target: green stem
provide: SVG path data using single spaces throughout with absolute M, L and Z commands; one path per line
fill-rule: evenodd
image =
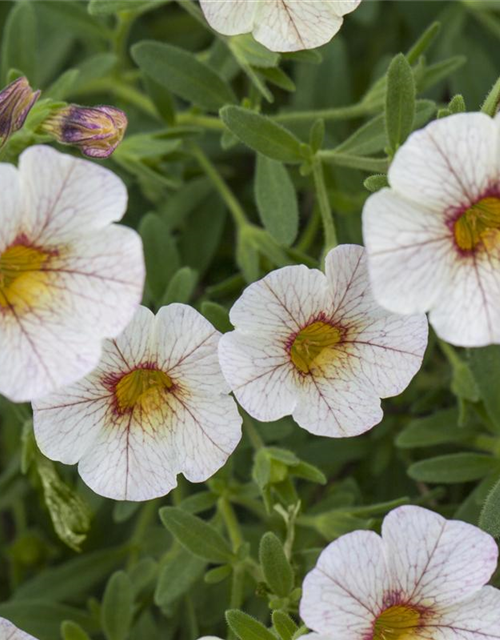
M 123 66 L 126 66 L 128 62 L 127 57 L 127 43 L 130 32 L 135 16 L 132 12 L 127 11 L 119 12 L 113 39 L 113 49 L 118 58 Z
M 177 114 L 176 119 L 178 125 L 197 126 L 214 131 L 223 132 L 225 127 L 222 121 L 215 117 L 197 114 L 188 112 Z
M 319 210 L 313 209 L 305 228 L 303 232 L 296 245 L 296 249 L 302 252 L 307 253 L 311 247 L 315 239 L 320 225 L 321 219 L 319 214 Z
M 191 146 L 192 153 L 207 176 L 211 181 L 228 208 L 232 216 L 237 227 L 241 229 L 249 224 L 244 211 L 239 202 L 214 165 L 201 149 L 200 147 L 193 143 Z
M 342 120 L 361 117 L 369 114 L 376 110 L 374 105 L 368 105 L 361 102 L 356 104 L 343 107 L 329 109 L 305 111 L 301 112 L 283 113 L 271 117 L 273 120 L 280 123 L 294 123 L 308 121 L 314 121 L 318 119 L 323 119 L 327 121 Z
M 325 253 L 331 249 L 337 246 L 338 242 L 332 213 L 325 182 L 323 167 L 321 162 L 317 157 L 313 162 L 313 173 L 314 181 L 318 203 L 323 225 L 325 241 Z
M 141 510 L 133 531 L 131 538 L 131 550 L 127 564 L 127 568 L 129 569 L 136 564 L 139 559 L 142 542 L 151 523 L 151 522 L 156 515 L 158 506 L 156 500 L 151 500 L 144 505 Z
M 218 510 L 222 517 L 232 545 L 233 552 L 236 553 L 244 540 L 240 528 L 236 515 L 230 501 L 225 496 L 221 496 L 218 501 Z
M 244 415 L 243 420 L 246 435 L 250 441 L 255 450 L 257 451 L 260 449 L 265 447 L 265 444 L 252 419 L 248 415 Z

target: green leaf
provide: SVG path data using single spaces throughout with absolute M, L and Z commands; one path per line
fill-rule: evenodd
M 155 602 L 160 608 L 165 608 L 173 604 L 181 597 L 190 591 L 193 587 L 200 579 L 204 571 L 206 563 L 202 560 L 181 549 L 178 553 L 164 562 L 160 573 L 154 597 Z
M 301 141 L 289 131 L 269 118 L 250 110 L 234 106 L 225 106 L 220 112 L 221 119 L 231 132 L 242 142 L 254 150 L 269 158 L 286 163 L 301 163 L 304 159 Z
M 481 108 L 482 112 L 494 118 L 498 112 L 500 104 L 500 79 L 499 77 L 486 98 Z
M 369 191 L 373 193 L 377 192 L 383 188 L 389 187 L 387 175 L 383 174 L 374 175 L 367 178 L 363 183 L 365 188 Z
M 226 619 L 230 628 L 240 640 L 276 640 L 275 635 L 262 624 L 254 618 L 241 611 L 235 610 L 230 610 L 226 612 Z
M 130 629 L 133 617 L 133 589 L 130 579 L 126 573 L 122 571 L 118 571 L 112 575 L 106 587 L 103 598 L 101 616 L 102 626 L 107 640 L 126 640 Z
M 416 93 L 415 82 L 412 68 L 403 54 L 399 54 L 392 61 L 387 74 L 387 88 L 385 108 L 385 121 L 389 145 L 393 152 L 404 142 L 412 130 L 415 116 L 415 103 Z
M 192 53 L 174 46 L 151 41 L 144 41 L 133 46 L 131 50 L 132 57 L 144 73 L 176 95 L 191 103 L 209 111 L 217 111 L 227 103 L 233 103 L 237 100 L 231 88 L 211 67 L 197 59 Z
M 481 512 L 479 522 L 479 526 L 485 531 L 496 538 L 500 538 L 500 478 L 499 478 L 489 493 L 486 499 Z
M 92 15 L 100 16 L 105 15 L 116 14 L 122 11 L 141 13 L 151 9 L 155 9 L 171 1 L 172 0 L 90 0 L 88 7 L 88 12 Z
M 464 98 L 461 94 L 456 94 L 450 101 L 448 107 L 452 114 L 467 112 L 466 104 Z
M 256 166 L 255 187 L 255 195 L 258 209 L 262 222 L 265 227 L 278 243 L 289 247 L 296 238 L 298 232 L 299 218 L 299 212 L 296 192 L 287 170 L 282 163 L 272 160 L 258 153 Z
M 182 267 L 175 273 L 170 282 L 161 301 L 161 305 L 167 305 L 174 302 L 183 303 L 188 303 L 193 293 L 198 281 L 198 273 L 189 267 Z
M 290 469 L 290 475 L 313 482 L 323 485 L 327 484 L 327 479 L 323 472 L 315 466 L 309 463 L 301 461 Z
M 71 621 L 64 621 L 61 626 L 61 633 L 64 640 L 90 640 L 90 636 L 83 630 L 81 626 Z
M 180 261 L 175 241 L 164 221 L 155 214 L 149 212 L 141 221 L 138 229 L 143 241 L 147 276 L 147 283 L 156 301 L 160 301 L 171 279 L 178 270 Z
M 407 53 L 406 56 L 409 63 L 413 65 L 427 50 L 431 45 L 441 30 L 441 25 L 439 22 L 435 22 L 430 25 L 415 43 Z
M 37 36 L 35 11 L 32 3 L 20 1 L 15 4 L 9 13 L 4 27 L 1 51 L 1 65 L 2 85 L 6 83 L 9 69 L 14 68 L 19 69 L 28 79 L 32 83 L 36 82 L 36 67 L 38 59 L 36 48 Z
M 233 570 L 231 565 L 221 565 L 210 570 L 205 574 L 204 578 L 204 582 L 208 584 L 219 584 L 230 576 Z
M 234 329 L 229 319 L 229 313 L 223 306 L 211 301 L 204 301 L 201 306 L 201 311 L 205 318 L 210 321 L 215 328 L 222 333 L 225 333 Z
M 214 527 L 197 517 L 179 508 L 173 507 L 163 507 L 159 512 L 162 523 L 178 541 L 184 547 L 194 555 L 214 563 L 226 564 L 234 561 L 234 556 L 228 543 Z
M 279 610 L 275 610 L 272 614 L 273 625 L 276 631 L 282 640 L 292 640 L 295 634 L 298 630 L 297 626 L 290 616 L 284 611 Z
M 294 576 L 292 568 L 286 556 L 281 542 L 273 532 L 267 532 L 261 539 L 259 550 L 259 557 L 265 579 L 269 587 L 274 594 L 280 597 L 288 597 L 294 586 Z
M 496 433 L 500 433 L 500 395 L 492 381 L 500 379 L 500 346 L 496 345 L 486 347 L 468 350 L 468 360 L 470 367 L 486 409 L 492 423 L 492 427 Z
M 471 430 L 463 428 L 458 426 L 459 420 L 459 411 L 455 408 L 437 412 L 427 417 L 412 420 L 396 438 L 396 446 L 405 449 L 433 446 L 455 442 L 461 442 L 471 435 Z
M 448 484 L 467 482 L 481 479 L 493 470 L 499 467 L 499 462 L 491 456 L 483 454 L 473 453 L 458 453 L 456 454 L 445 455 L 425 460 L 413 464 L 408 468 L 408 473 L 411 478 L 418 481 Z

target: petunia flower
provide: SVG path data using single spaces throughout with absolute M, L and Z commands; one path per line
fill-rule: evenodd
M 23 631 L 19 629 L 13 624 L 4 618 L 0 618 L 0 640 L 35 640 L 37 639 Z
M 429 321 L 442 339 L 459 346 L 476 347 L 500 342 L 500 154 L 500 118 L 492 119 L 484 113 L 456 114 L 431 123 L 424 129 L 413 134 L 398 151 L 389 171 L 390 188 L 384 189 L 368 198 L 363 213 L 363 232 L 369 260 L 369 270 L 375 298 L 384 307 L 394 312 L 405 314 L 430 312 Z
M 0 134 L 1 142 L 0 147 L 4 145 L 12 134 L 21 129 L 31 109 L 40 95 L 40 90 L 33 91 L 26 77 L 19 77 L 4 88 L 0 93 Z
M 130 324 L 117 339 L 106 341 L 102 358 L 98 366 L 88 377 L 33 404 L 35 437 L 42 452 L 50 458 L 68 464 L 79 463 L 80 476 L 96 493 L 118 500 L 141 501 L 164 495 L 176 486 L 176 475 L 181 473 L 192 482 L 205 481 L 221 467 L 235 448 L 241 437 L 241 418 L 221 373 L 217 357 L 218 331 L 196 311 L 184 304 L 172 304 L 160 309 L 156 316 L 144 307 L 140 307 Z
M 84 155 L 95 158 L 106 158 L 110 156 L 122 140 L 127 127 L 128 121 L 124 112 L 114 107 L 108 106 L 86 107 L 75 105 L 69 105 L 59 109 L 41 124 L 41 129 L 55 138 L 61 144 L 78 146 Z
M 102 338 L 117 336 L 130 320 L 140 302 L 144 278 L 142 244 L 137 233 L 129 228 L 112 224 L 123 216 L 127 201 L 125 185 L 113 173 L 92 163 L 65 155 L 45 146 L 33 146 L 21 155 L 18 169 L 9 164 L 0 164 L 0 392 L 14 401 L 29 401 L 71 383 L 90 372 L 99 362 Z
M 486 584 L 497 566 L 498 548 L 493 538 L 476 527 L 459 521 L 449 521 L 437 514 L 419 507 L 405 506 L 394 510 L 384 519 L 381 537 L 372 531 L 357 531 L 343 536 L 332 543 L 321 553 L 317 565 L 305 578 L 300 609 L 301 618 L 314 633 L 302 637 L 310 640 L 480 640 L 497 640 L 500 636 L 500 591 Z
M 207 20 L 211 27 L 222 34 L 230 36 L 252 32 L 255 39 L 272 51 L 287 52 L 315 48 L 327 43 L 341 28 L 344 16 L 357 8 L 362 0 L 200 0 L 200 4 Z
M 248 287 L 231 309 L 230 318 L 236 330 L 222 336 L 219 347 L 219 356 L 222 370 L 238 401 L 249 414 L 261 421 L 273 421 L 290 414 L 300 426 L 314 434 L 335 437 L 353 436 L 368 430 L 382 419 L 380 399 L 400 394 L 420 368 L 427 341 L 427 322 L 424 315 L 404 317 L 385 312 L 373 299 L 370 291 L 364 248 L 354 245 L 342 245 L 331 251 L 326 258 L 326 273 L 303 266 L 286 267 L 275 271 Z

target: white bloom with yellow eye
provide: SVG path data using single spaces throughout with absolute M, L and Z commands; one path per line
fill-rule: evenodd
M 37 640 L 37 639 L 25 632 L 19 629 L 13 624 L 4 618 L 0 618 L 0 640 Z
M 375 298 L 384 307 L 394 312 L 406 314 L 430 312 L 430 323 L 441 338 L 458 346 L 477 347 L 500 342 L 500 117 L 493 119 L 482 113 L 456 114 L 436 121 L 412 135 L 397 152 L 388 174 L 390 186 L 374 194 L 367 200 L 363 214 L 363 235 L 368 254 L 369 270 Z
M 68 464 L 78 463 L 80 476 L 97 494 L 118 500 L 142 501 L 165 495 L 177 485 L 176 475 L 182 472 L 189 481 L 202 483 L 222 467 L 239 442 L 241 435 L 241 418 L 220 370 L 217 357 L 218 333 L 208 321 L 191 307 L 179 303 L 160 308 L 156 316 L 143 306 L 139 308 L 131 323 L 118 338 L 104 342 L 102 359 L 96 369 L 84 379 L 33 404 L 35 437 L 42 452 L 50 458 Z
M 500 636 L 500 591 L 486 584 L 497 567 L 498 548 L 493 538 L 476 527 L 459 521 L 449 521 L 437 514 L 419 507 L 405 506 L 394 510 L 384 519 L 381 537 L 372 531 L 357 531 L 340 537 L 322 552 L 316 566 L 305 578 L 300 609 L 301 618 L 314 633 L 302 637 L 310 640 L 471 640 L 498 640 Z
M 371 428 L 382 419 L 381 399 L 402 393 L 420 367 L 427 342 L 428 327 L 425 314 L 405 317 L 386 312 L 373 300 L 370 289 L 364 248 L 356 245 L 342 245 L 331 251 L 326 258 L 326 273 L 303 266 L 286 267 L 275 271 L 248 287 L 231 309 L 230 318 L 236 330 L 222 336 L 219 347 L 219 357 L 223 373 L 241 406 L 251 415 L 261 421 L 273 421 L 291 414 L 299 425 L 314 434 L 333 437 L 355 436 Z
M 315 48 L 327 43 L 341 28 L 344 16 L 357 8 L 362 0 L 200 0 L 201 6 L 208 22 L 213 29 L 222 34 L 230 36 L 252 32 L 256 40 L 272 51 L 287 52 Z
M 46 146 L 33 146 L 20 155 L 19 169 L 9 164 L 0 165 L 0 392 L 13 401 L 28 401 L 45 395 L 84 376 L 96 366 L 100 357 L 102 339 L 119 335 L 131 318 L 141 300 L 144 277 L 144 263 L 140 236 L 132 229 L 111 223 L 121 219 L 126 209 L 127 193 L 123 182 L 111 172 L 90 162 L 62 154 Z

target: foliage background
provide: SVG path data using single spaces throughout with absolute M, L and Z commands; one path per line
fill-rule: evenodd
M 323 155 L 327 200 L 334 213 L 339 241 L 360 243 L 360 213 L 369 191 L 362 184 L 371 173 L 384 174 L 389 151 L 384 117 L 385 87 L 379 83 L 395 53 L 406 52 L 437 19 L 442 28 L 431 43 L 432 31 L 409 56 L 415 75 L 422 112 L 413 125 L 421 126 L 460 93 L 469 110 L 478 110 L 499 73 L 500 1 L 367 0 L 347 19 L 340 35 L 318 52 L 277 56 L 254 44 L 250 37 L 228 40 L 215 35 L 198 18 L 195 3 L 139 0 L 23 0 L 0 3 L 2 84 L 22 72 L 43 93 L 24 130 L 14 136 L 3 159 L 13 162 L 24 147 L 46 139 L 36 127 L 56 103 L 112 104 L 125 110 L 130 122 L 126 139 L 106 165 L 120 175 L 129 187 L 130 201 L 125 223 L 139 229 L 144 241 L 148 275 L 145 303 L 155 308 L 172 301 L 191 302 L 222 331 L 229 329 L 227 310 L 247 283 L 284 264 L 318 265 L 324 246 L 317 192 L 306 147 L 303 160 L 286 167 L 260 158 L 262 179 L 256 179 L 256 153 L 232 136 L 217 112 L 228 101 L 273 116 L 306 144 L 319 115 L 325 123 L 323 149 L 330 150 L 350 139 L 343 150 Z M 240 608 L 274 629 L 282 640 L 294 636 L 301 580 L 327 542 L 352 529 L 377 528 L 384 514 L 395 505 L 412 502 L 479 525 L 495 535 L 500 535 L 500 396 L 496 387 L 500 372 L 500 347 L 459 352 L 431 337 L 424 366 L 403 396 L 384 402 L 385 420 L 364 437 L 337 441 L 311 436 L 288 419 L 261 425 L 245 416 L 243 441 L 224 469 L 204 485 L 191 485 L 180 478 L 179 487 L 165 498 L 144 504 L 118 503 L 96 496 L 79 480 L 76 469 L 50 464 L 37 452 L 31 432 L 30 408 L 1 401 L 0 458 L 0 614 L 42 640 L 198 639 L 203 634 L 227 635 L 225 610 Z M 274 639 L 265 628 L 235 614 L 229 616 L 233 637 Z M 206 82 L 207 67 L 222 77 L 221 88 Z M 196 72 L 204 71 L 193 84 L 186 76 L 186 56 Z M 145 40 L 170 45 L 144 54 Z M 312 142 L 321 142 L 322 125 L 316 123 Z M 373 123 L 353 139 L 349 137 L 373 117 Z M 367 184 L 373 189 L 384 182 L 378 177 Z M 272 530 L 284 544 L 267 535 Z

